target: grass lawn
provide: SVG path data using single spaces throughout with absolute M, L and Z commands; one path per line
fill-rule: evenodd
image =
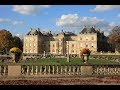
M 67 65 L 65 64 L 69 65 L 73 64 L 72 65 L 74 64 L 78 65 L 79 64 L 83 64 L 81 59 L 79 58 L 70 58 L 70 62 L 65 62 L 68 60 L 65 58 L 42 58 L 44 59 L 34 60 L 36 59 L 26 60 L 24 62 L 24 60 L 20 63 L 25 64 L 32 64 L 36 65 L 34 64 L 45 65 L 58 65 L 56 64 L 61 65 Z M 101 60 L 89 59 L 88 62 L 90 64 L 119 64 L 119 63 L 108 60 Z

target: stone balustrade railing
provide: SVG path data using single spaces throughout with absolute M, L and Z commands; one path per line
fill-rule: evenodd
M 35 76 L 33 75 L 37 76 L 41 76 L 39 77 L 44 76 L 48 76 L 53 75 L 51 76 L 59 75 L 57 76 L 64 75 L 80 75 L 81 74 L 80 71 L 81 66 L 77 65 L 23 65 L 21 66 L 22 70 L 22 75 L 27 76 Z
M 0 65 L 0 76 L 4 76 L 8 75 L 8 66 L 6 65 Z
M 116 75 L 120 75 L 120 65 L 94 65 L 93 68 L 93 75 L 97 75 L 98 76 L 102 75 L 103 76 Z
M 55 77 L 59 77 L 64 76 L 64 77 L 71 76 L 107 76 L 116 75 L 120 75 L 120 66 L 119 64 L 117 65 L 0 65 L 0 77 L 4 76 L 11 77 L 51 77 L 51 76 Z

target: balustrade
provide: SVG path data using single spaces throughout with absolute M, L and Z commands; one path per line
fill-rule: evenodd
M 22 65 L 20 71 L 21 69 L 21 75 L 23 75 L 27 77 L 28 76 L 32 76 L 36 77 L 34 76 L 42 77 L 40 76 L 44 77 L 44 75 L 46 76 L 48 75 L 53 76 L 58 75 L 56 76 L 71 75 L 69 76 L 74 75 L 82 76 L 81 75 L 81 65 L 43 65 L 45 66 L 41 65 Z M 104 75 L 102 76 L 113 75 L 120 75 L 120 65 L 93 65 L 92 68 L 93 68 L 92 73 L 93 76 L 98 75 L 96 76 Z M 0 68 L 0 76 L 2 76 L 7 75 L 8 71 L 8 66 L 6 65 L 1 65 Z

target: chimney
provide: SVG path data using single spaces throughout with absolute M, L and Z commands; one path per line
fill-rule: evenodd
M 97 30 L 100 32 L 100 29 Z
M 91 26 L 94 28 L 95 28 L 95 25 Z
M 40 28 L 38 28 L 38 31 L 40 31 Z
M 31 30 L 33 30 L 32 27 Z
M 85 26 L 83 26 L 83 29 L 87 27 Z

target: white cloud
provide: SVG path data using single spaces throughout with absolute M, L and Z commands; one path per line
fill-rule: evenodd
M 96 17 L 81 17 L 77 15 L 79 14 L 66 14 L 68 15 L 63 15 L 57 20 L 56 25 L 59 26 L 63 27 L 64 28 L 69 28 L 69 29 L 74 27 L 74 29 L 79 30 L 80 33 L 80 28 L 82 28 L 84 26 L 91 26 L 95 25 L 96 27 L 101 29 L 102 30 L 106 33 L 108 33 L 109 30 L 117 24 L 114 22 L 108 22 L 103 19 L 99 19 Z
M 56 23 L 57 26 L 71 27 L 79 27 L 87 25 L 88 26 L 94 25 L 101 26 L 106 26 L 107 25 L 105 21 L 103 19 L 99 19 L 95 17 L 81 17 L 77 15 L 79 14 L 70 14 L 66 15 L 62 15 L 58 20 Z
M 7 23 L 15 25 L 23 25 L 23 22 L 21 21 L 16 21 L 9 19 L 4 18 L 0 18 L 0 23 Z
M 78 20 L 79 18 L 77 14 L 70 14 L 66 15 L 62 15 L 61 17 L 56 23 L 57 26 L 70 26 L 68 25 L 72 26 L 70 25 L 77 26 Z
M 96 5 L 96 7 L 90 11 L 97 12 L 99 12 L 111 10 L 116 9 L 120 9 L 120 5 Z
M 20 35 L 21 34 L 17 34 L 15 35 L 19 37 Z
M 13 5 L 13 11 L 17 12 L 21 14 L 28 15 L 35 15 L 39 12 L 37 11 L 50 7 L 50 5 Z

